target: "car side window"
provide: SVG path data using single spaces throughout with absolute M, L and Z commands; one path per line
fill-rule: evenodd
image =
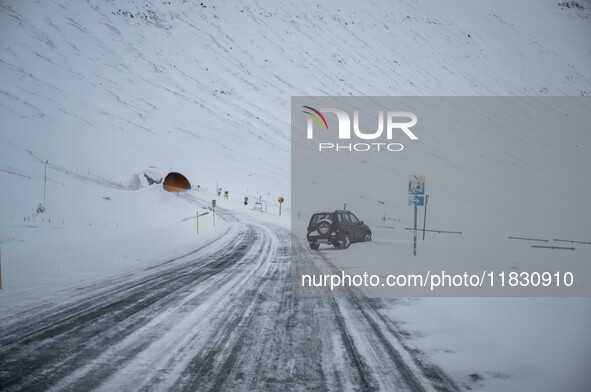
M 351 222 L 347 213 L 340 213 L 340 219 L 343 223 L 348 224 L 352 223 Z
M 353 214 L 351 213 L 349 213 L 347 214 L 352 224 L 359 224 L 360 222 L 357 217 Z

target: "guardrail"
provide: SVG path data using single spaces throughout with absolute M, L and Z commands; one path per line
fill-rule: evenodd
M 507 238 L 512 239 L 519 240 L 536 241 L 548 243 L 549 240 L 541 239 L 532 238 L 522 237 L 516 237 L 510 236 Z
M 535 248 L 553 249 L 552 250 L 556 249 L 563 250 L 569 250 L 573 251 L 577 248 L 571 247 L 567 247 L 549 246 L 533 245 L 530 247 Z
M 429 230 L 425 229 L 425 230 L 418 228 L 416 230 L 419 231 L 434 232 L 441 233 L 460 234 L 464 234 L 460 231 L 455 231 L 437 230 Z M 405 230 L 415 230 L 414 228 L 405 228 Z

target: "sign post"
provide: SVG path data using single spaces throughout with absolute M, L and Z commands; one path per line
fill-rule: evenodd
M 424 217 L 423 234 L 423 240 L 425 240 L 426 221 L 426 217 L 427 205 L 429 197 L 429 195 L 426 195 L 425 198 L 425 202 Z
M 417 236 L 417 206 L 415 203 L 414 208 L 414 221 L 413 240 L 413 255 L 416 256 L 416 252 Z
M 283 201 L 284 203 L 284 199 L 283 197 L 279 197 L 278 200 L 279 204 L 280 202 L 279 211 L 279 216 L 281 216 L 281 208 Z
M 416 256 L 417 230 L 417 206 L 425 206 L 425 177 L 421 176 L 411 175 L 409 178 L 409 186 L 408 190 L 409 196 L 409 205 L 414 205 L 414 215 L 413 238 L 413 255 Z

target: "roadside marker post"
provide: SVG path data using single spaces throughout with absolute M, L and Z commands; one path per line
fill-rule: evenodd
M 283 201 L 284 203 L 284 199 L 283 197 L 279 197 L 278 200 L 279 204 L 280 202 L 279 209 L 279 216 L 281 216 L 281 208 Z
M 198 219 L 199 215 L 197 210 L 196 215 L 196 233 L 198 236 L 199 232 L 199 221 Z
M 213 214 L 212 212 L 213 220 L 213 225 L 215 228 L 215 219 L 216 205 L 216 201 L 214 198 L 212 201 L 212 210 Z

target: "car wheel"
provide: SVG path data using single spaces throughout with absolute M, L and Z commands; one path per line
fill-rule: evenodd
M 319 248 L 319 243 L 317 242 L 310 242 L 309 245 L 312 250 L 318 250 Z
M 343 238 L 343 240 L 341 244 L 342 248 L 343 249 L 347 249 L 350 245 L 351 242 L 349 234 L 345 234 Z
M 364 237 L 364 242 L 368 242 L 372 240 L 372 236 L 370 232 L 367 232 Z
M 323 221 L 319 223 L 318 228 L 318 232 L 322 235 L 326 235 L 329 233 L 330 229 L 330 223 L 326 221 Z

